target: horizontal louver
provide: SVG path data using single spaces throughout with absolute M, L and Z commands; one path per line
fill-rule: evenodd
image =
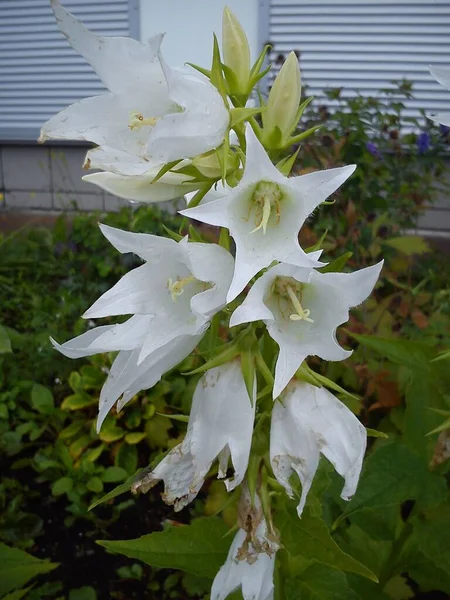
M 57 28 L 49 0 L 0 0 L 0 139 L 36 139 L 43 123 L 64 107 L 78 100 L 104 91 L 103 85 L 86 61 L 72 50 L 67 41 Z M 63 5 L 82 21 L 88 28 L 101 35 L 129 36 L 129 0 L 65 0 Z
M 364 95 L 376 95 L 381 88 L 392 87 L 390 81 L 405 78 L 413 82 L 414 99 L 406 101 L 406 116 L 418 116 L 418 110 L 422 108 L 429 112 L 450 110 L 450 94 L 431 77 L 428 70 L 429 65 L 450 66 L 450 0 L 379 0 L 370 2 L 362 0 L 270 0 L 270 41 L 273 45 L 272 59 L 291 50 L 298 50 L 303 81 L 308 87 L 308 91 L 317 98 L 318 102 L 325 103 L 323 93 L 326 89 L 343 88 L 342 96 L 349 97 L 358 92 Z

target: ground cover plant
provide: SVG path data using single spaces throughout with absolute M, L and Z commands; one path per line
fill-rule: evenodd
M 432 201 L 434 182 L 439 180 L 445 132 L 430 127 L 428 145 L 413 137 L 390 136 L 400 123 L 391 116 L 401 108 L 360 99 L 350 109 L 335 110 L 328 129 L 318 131 L 321 118 L 309 113 L 310 124 L 297 123 L 309 101 L 303 104 L 296 55 L 289 55 L 262 109 L 244 108 L 252 87 L 262 74 L 263 56 L 251 71 L 245 34 L 233 15 L 225 10 L 222 56 L 215 44 L 213 67 L 203 78 L 182 80 L 183 85 L 200 86 L 215 120 L 200 140 L 185 125 L 203 116 L 178 94 L 179 113 L 168 102 L 158 118 L 133 110 L 119 132 L 107 126 L 87 162 L 104 170 L 87 179 L 120 195 L 146 202 L 192 193 L 184 216 L 171 217 L 150 206 L 111 215 L 61 217 L 51 229 L 27 230 L 1 238 L 0 292 L 2 305 L 0 427 L 2 469 L 0 531 L 0 598 L 121 598 L 368 599 L 445 598 L 450 593 L 448 527 L 449 322 L 448 261 L 421 238 L 403 233 L 423 204 Z M 88 33 L 56 1 L 52 3 L 62 31 L 89 56 L 117 99 L 131 82 L 111 79 Z M 95 136 L 74 106 L 44 126 L 42 137 Z M 177 77 L 151 48 L 138 51 L 158 70 L 179 93 Z M 162 272 L 163 304 L 148 307 Z M 150 127 L 144 156 L 132 135 L 141 135 Z M 288 254 L 276 234 L 282 227 L 293 244 Z M 399 140 L 400 152 L 382 147 L 382 140 Z M 348 317 L 348 307 L 360 304 L 376 284 L 373 294 Z M 180 147 L 193 158 L 191 163 L 179 162 Z M 237 223 L 223 205 L 241 209 Z M 357 177 L 347 162 L 362 159 Z M 301 229 L 299 247 L 296 234 L 311 211 L 321 205 Z M 368 134 L 384 120 L 377 139 Z M 231 256 L 230 234 L 236 245 L 235 262 Z M 126 157 L 113 145 L 127 143 Z M 223 96 L 229 98 L 232 111 L 224 110 Z M 230 127 L 238 142 L 227 142 Z M 165 166 L 148 168 L 155 159 Z

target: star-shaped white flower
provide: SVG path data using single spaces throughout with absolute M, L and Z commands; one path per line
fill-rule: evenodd
M 450 68 L 442 67 L 430 67 L 430 72 L 433 77 L 443 86 L 450 92 Z M 441 113 L 433 114 L 428 114 L 428 117 L 437 123 L 445 126 L 450 127 L 450 112 L 445 112 Z
M 273 165 L 263 147 L 256 137 L 251 128 L 247 126 L 246 137 L 247 142 L 246 165 L 242 180 L 235 188 L 225 187 L 225 195 L 220 200 L 210 201 L 208 197 L 197 207 L 180 211 L 184 215 L 209 224 L 228 228 L 236 244 L 236 255 L 235 270 L 227 301 L 231 302 L 244 288 L 247 283 L 261 270 L 269 266 L 274 261 L 285 262 L 304 267 L 316 267 L 324 264 L 317 261 L 318 253 L 305 253 L 298 243 L 298 233 L 307 217 L 354 172 L 355 165 L 340 168 L 320 171 L 297 177 L 287 178 Z
M 152 472 L 142 475 L 134 484 L 132 490 L 145 492 L 152 488 L 159 480 L 163 480 L 165 485 L 164 500 L 167 504 L 174 504 L 175 510 L 179 511 L 196 497 L 212 464 L 217 457 L 219 461 L 219 478 L 225 478 L 230 457 L 234 473 L 233 477 L 225 480 L 225 484 L 228 490 L 232 490 L 242 482 L 247 468 L 252 438 L 256 399 L 256 383 L 254 396 L 251 403 L 244 381 L 239 361 L 234 361 L 207 371 L 198 383 L 194 394 L 187 432 L 184 441 L 169 452 Z
M 267 524 L 262 512 L 261 501 L 256 493 L 254 497 L 254 505 L 250 506 L 248 490 L 245 484 L 243 491 L 244 501 L 247 505 L 247 510 L 242 510 L 242 497 L 240 502 L 238 519 L 241 527 L 236 534 L 230 548 L 226 561 L 219 571 L 214 580 L 211 592 L 211 600 L 225 600 L 231 593 L 240 588 L 244 600 L 273 600 L 274 587 L 273 576 L 275 561 L 275 554 L 279 547 L 278 543 L 274 538 L 274 534 L 270 534 Z
M 88 30 L 56 0 L 50 0 L 60 29 L 74 49 L 86 58 L 110 92 L 82 100 L 68 107 L 48 121 L 42 128 L 40 141 L 52 138 L 90 141 L 101 146 L 101 150 L 94 149 L 88 153 L 87 161 L 93 167 L 109 170 L 122 175 L 142 175 L 152 168 L 177 159 L 189 158 L 217 147 L 222 143 L 229 123 L 229 113 L 219 93 L 205 77 L 186 68 L 172 70 L 163 61 L 159 49 L 163 35 L 157 35 L 146 45 L 130 38 L 98 36 Z
M 356 490 L 366 447 L 366 430 L 353 413 L 340 401 L 324 388 L 317 388 L 307 383 L 293 380 L 287 388 L 280 401 L 276 401 L 273 408 L 270 437 L 270 458 L 274 474 L 278 481 L 285 489 L 290 497 L 295 496 L 289 480 L 293 472 L 297 473 L 302 485 L 301 497 L 297 510 L 299 517 L 303 510 L 308 492 L 319 464 L 320 452 L 326 457 L 345 481 L 341 496 L 345 500 L 349 500 Z
M 349 319 L 349 308 L 357 306 L 363 302 L 371 292 L 377 280 L 383 264 L 383 260 L 377 264 L 352 273 L 321 273 L 317 271 L 286 264 L 280 264 L 271 268 L 255 282 L 244 301 L 234 312 L 230 321 L 230 326 L 261 320 L 265 322 L 270 336 L 278 343 L 280 350 L 276 366 L 273 397 L 277 398 L 292 378 L 305 358 L 310 355 L 316 355 L 325 360 L 338 361 L 350 356 L 351 352 L 343 349 L 336 340 L 336 328 Z
M 233 260 L 230 254 L 218 245 L 212 244 L 189 243 L 185 238 L 178 243 L 169 239 L 147 234 L 136 234 L 101 225 L 102 232 L 115 248 L 124 253 L 132 252 L 140 256 L 146 262 L 122 277 L 116 285 L 100 297 L 83 316 L 87 318 L 97 318 L 116 315 L 135 315 L 123 324 L 97 327 L 61 345 L 54 343 L 58 350 L 72 358 L 91 355 L 102 352 L 119 351 L 101 395 L 99 425 L 119 397 L 124 395 L 119 408 L 141 389 L 154 385 L 165 371 L 173 367 L 192 351 L 208 326 L 211 317 L 223 307 L 233 270 Z

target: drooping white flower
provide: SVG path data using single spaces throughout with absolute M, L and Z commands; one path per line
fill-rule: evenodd
M 146 203 L 161 202 L 178 198 L 182 198 L 186 194 L 198 189 L 198 184 L 188 183 L 192 178 L 180 173 L 168 172 L 155 182 L 152 182 L 160 168 L 153 168 L 145 174 L 133 176 L 127 175 L 123 175 L 107 171 L 101 171 L 83 176 L 83 180 L 96 185 L 108 192 L 121 198 L 135 202 Z
M 127 402 L 138 390 L 150 387 L 166 372 L 191 352 L 208 326 L 210 318 L 224 306 L 226 295 L 232 275 L 233 261 L 231 255 L 218 245 L 212 244 L 189 243 L 186 238 L 177 243 L 169 239 L 147 234 L 136 234 L 101 225 L 102 232 L 115 248 L 123 253 L 133 252 L 147 262 L 122 277 L 116 285 L 100 297 L 83 316 L 87 318 L 97 318 L 116 315 L 135 315 L 123 324 L 97 327 L 61 345 L 54 344 L 65 355 L 74 358 L 112 351 L 119 351 L 101 395 L 98 427 L 119 396 L 123 396 L 120 406 Z
M 130 38 L 98 36 L 88 30 L 56 0 L 50 0 L 60 29 L 74 49 L 85 57 L 110 92 L 85 99 L 68 107 L 48 121 L 42 128 L 40 142 L 50 138 L 60 139 L 86 140 L 99 145 L 103 149 L 90 151 L 87 158 L 93 166 L 124 175 L 142 175 L 152 168 L 174 160 L 191 157 L 219 146 L 222 142 L 229 123 L 229 113 L 219 93 L 206 78 L 185 68 L 172 70 L 163 61 L 160 53 L 161 35 L 153 36 L 148 46 Z
M 450 68 L 440 67 L 430 67 L 430 72 L 433 77 L 450 92 Z M 426 115 L 431 119 L 437 123 L 445 126 L 450 127 L 450 112 L 442 112 L 444 113 L 430 114 Z
M 289 479 L 293 472 L 297 473 L 302 485 L 301 499 L 296 510 L 300 517 L 319 462 L 320 452 L 326 457 L 345 481 L 341 496 L 345 500 L 349 500 L 356 491 L 366 447 L 366 430 L 353 413 L 325 388 L 317 388 L 307 383 L 293 380 L 287 388 L 280 401 L 276 401 L 273 408 L 270 438 L 270 458 L 274 474 L 278 481 L 283 486 L 290 497 L 294 495 Z
M 239 361 L 234 361 L 207 371 L 198 383 L 194 394 L 187 432 L 184 441 L 169 452 L 153 471 L 140 477 L 131 489 L 135 492 L 140 491 L 146 492 L 160 480 L 165 483 L 164 501 L 168 504 L 174 504 L 175 510 L 179 511 L 196 497 L 212 464 L 217 457 L 219 461 L 218 478 L 225 478 L 230 457 L 234 473 L 233 477 L 224 481 L 229 492 L 242 482 L 247 468 L 251 444 L 256 402 L 256 384 L 254 388 L 254 396 L 251 403 L 244 381 Z
M 280 350 L 276 366 L 273 397 L 277 398 L 289 382 L 305 358 L 310 355 L 316 355 L 325 360 L 339 361 L 349 357 L 351 352 L 343 349 L 336 340 L 336 328 L 349 319 L 349 308 L 357 306 L 363 302 L 371 292 L 377 280 L 383 264 L 383 260 L 378 264 L 350 273 L 321 273 L 317 271 L 286 264 L 280 264 L 271 268 L 255 282 L 244 301 L 234 312 L 230 321 L 230 326 L 260 320 L 264 321 L 271 337 L 278 343 Z
M 260 498 L 255 493 L 254 506 L 249 506 L 244 512 L 240 506 L 239 520 L 241 526 L 233 540 L 226 561 L 219 571 L 214 580 L 211 592 L 211 600 L 225 600 L 229 595 L 240 587 L 244 600 L 272 600 L 274 591 L 273 575 L 275 562 L 275 554 L 279 547 L 274 535 L 270 533 L 265 519 L 262 513 Z M 246 491 L 244 486 L 244 497 Z
M 246 165 L 242 180 L 235 188 L 227 187 L 223 198 L 211 202 L 208 197 L 197 207 L 180 211 L 184 215 L 209 224 L 228 228 L 236 244 L 236 255 L 235 270 L 227 301 L 231 302 L 244 288 L 247 283 L 262 269 L 267 267 L 274 261 L 285 262 L 303 267 L 315 267 L 323 265 L 317 259 L 318 253 L 305 253 L 298 243 L 298 233 L 307 217 L 354 172 L 355 165 L 335 169 L 325 170 L 297 177 L 287 178 L 273 165 L 263 147 L 256 137 L 251 128 L 247 127 L 246 137 L 247 143 Z

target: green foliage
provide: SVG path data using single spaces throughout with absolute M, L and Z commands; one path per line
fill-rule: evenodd
M 170 527 L 163 531 L 150 534 L 134 540 L 118 541 L 97 541 L 100 545 L 104 546 L 107 550 L 120 553 L 131 558 L 138 559 L 150 565 L 163 568 L 168 567 L 179 569 L 200 577 L 213 578 L 225 560 L 231 540 L 229 537 L 225 537 L 228 529 L 221 519 L 214 517 L 194 519 L 191 525 L 185 526 Z
M 56 568 L 58 564 L 43 560 L 40 560 L 20 550 L 6 546 L 5 544 L 0 543 L 0 597 L 7 593 L 22 587 L 29 581 L 40 574 L 47 573 Z

